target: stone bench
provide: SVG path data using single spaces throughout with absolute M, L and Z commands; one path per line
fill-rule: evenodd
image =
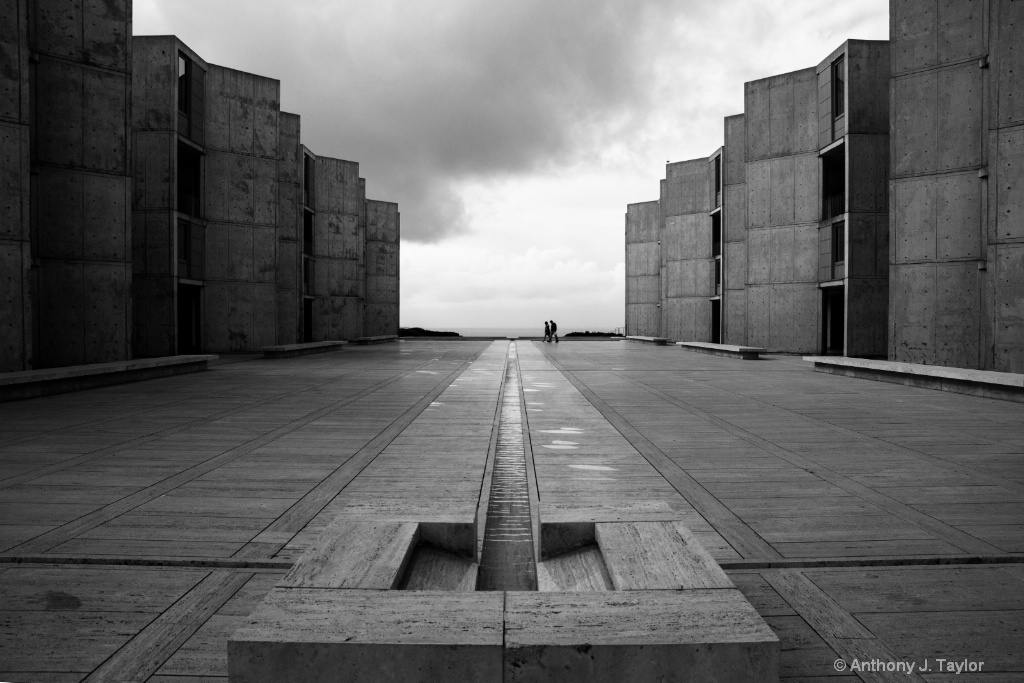
M 0 402 L 57 394 L 105 386 L 207 370 L 208 361 L 219 359 L 217 355 L 180 355 L 167 357 L 149 358 L 4 373 L 0 373 Z
M 758 360 L 761 353 L 765 353 L 766 349 L 759 347 L 753 347 L 721 344 L 704 342 L 695 342 L 689 341 L 675 343 L 684 350 L 707 354 L 720 356 L 744 360 Z
M 391 342 L 398 340 L 398 335 L 379 335 L 375 336 L 370 336 L 360 337 L 352 340 L 354 344 L 362 345 L 375 344 Z
M 593 566 L 604 567 L 604 585 L 567 587 L 541 581 L 540 592 L 476 591 L 465 583 L 444 591 L 408 580 L 421 551 L 446 554 L 430 544 L 466 537 L 462 530 L 449 534 L 443 526 L 401 522 L 378 523 L 338 520 L 320 538 L 228 641 L 229 680 L 233 683 L 289 680 L 416 681 L 451 680 L 504 681 L 560 681 L 681 680 L 778 681 L 780 648 L 777 637 L 711 557 L 678 522 L 583 523 L 551 537 L 578 543 L 593 540 L 593 544 L 567 553 L 589 552 Z
M 667 345 L 670 340 L 666 338 L 660 337 L 638 336 L 629 335 L 623 338 L 628 341 L 653 344 L 658 345 Z
M 1024 402 L 1024 374 L 1008 373 L 867 359 L 835 356 L 808 356 L 803 359 L 812 363 L 815 371 L 838 375 L 874 380 L 1016 402 Z
M 263 354 L 264 358 L 271 359 L 285 358 L 332 351 L 339 350 L 345 346 L 348 342 L 344 341 L 323 341 L 318 342 L 291 344 L 261 347 L 260 350 Z

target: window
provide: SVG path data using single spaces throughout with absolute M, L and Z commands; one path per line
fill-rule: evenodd
M 832 90 L 831 94 L 833 119 L 842 116 L 845 112 L 845 61 L 843 57 L 840 57 L 832 63 L 831 70 L 831 76 Z
M 303 236 L 302 253 L 308 256 L 312 256 L 314 252 L 313 250 L 314 228 L 314 214 L 308 210 L 304 210 L 303 215 Z
M 722 178 L 721 155 L 715 157 L 714 164 L 714 207 L 716 208 L 722 206 Z
M 842 214 L 846 212 L 845 199 L 845 149 L 843 144 L 821 157 L 822 163 L 822 220 L 826 220 Z
M 307 206 L 312 207 L 314 198 L 313 191 L 313 159 L 309 156 L 304 154 L 303 163 L 303 203 Z
M 721 218 L 721 212 L 712 213 L 712 256 L 716 257 L 722 255 L 722 241 Z
M 201 216 L 201 154 L 186 144 L 179 142 L 178 146 L 177 195 L 177 211 L 196 217 Z
M 199 280 L 204 279 L 205 243 L 205 228 L 200 224 L 194 224 L 184 219 L 179 219 L 177 225 L 177 257 L 178 269 L 177 274 L 179 278 Z
M 303 278 L 303 294 L 313 294 L 313 263 L 311 259 L 307 257 L 302 258 L 303 270 L 302 274 Z
M 192 62 L 183 54 L 179 52 L 178 59 L 178 110 L 187 117 L 190 113 L 191 103 L 191 96 Z
M 832 224 L 832 260 L 833 264 L 843 264 L 845 261 L 845 222 L 842 221 Z

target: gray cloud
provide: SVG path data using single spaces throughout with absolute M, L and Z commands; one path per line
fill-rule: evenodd
M 404 239 L 430 242 L 471 229 L 455 187 L 460 182 L 526 173 L 579 160 L 593 154 L 626 129 L 635 129 L 651 109 L 655 94 L 652 64 L 659 45 L 670 38 L 671 19 L 687 7 L 667 0 L 557 0 L 406 2 L 311 1 L 284 3 L 220 1 L 196 3 L 179 0 L 160 7 L 163 23 L 210 62 L 281 78 L 284 107 L 302 116 L 303 140 L 317 153 L 359 161 L 371 197 L 400 202 Z

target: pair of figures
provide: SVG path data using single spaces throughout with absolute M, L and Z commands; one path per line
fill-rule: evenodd
M 544 342 L 550 342 L 553 336 L 555 343 L 558 343 L 557 324 L 553 321 L 545 321 L 544 336 Z

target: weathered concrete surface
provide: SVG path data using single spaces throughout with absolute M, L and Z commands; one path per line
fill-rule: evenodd
M 414 523 L 377 523 L 340 520 L 327 528 L 310 550 L 306 552 L 278 585 L 283 588 L 366 589 L 390 590 L 398 586 L 419 537 L 418 525 Z
M 1019 3 L 1000 1 L 988 8 L 895 0 L 890 6 L 893 71 L 890 93 L 892 111 L 891 210 L 891 263 L 889 360 L 1011 372 L 1024 372 L 1024 353 L 1020 333 L 1024 266 L 1016 256 L 1024 240 L 1020 226 L 1021 126 L 1018 80 L 1007 75 L 1019 71 L 1022 15 Z
M 714 560 L 685 527 L 668 522 L 630 522 L 626 523 L 596 523 L 595 535 L 614 587 L 617 591 L 658 589 L 663 590 L 682 590 L 720 588 L 734 588 L 732 583 Z
M 85 678 L 100 667 L 129 679 L 228 676 L 227 640 L 331 521 L 339 515 L 366 521 L 409 521 L 474 515 L 493 421 L 503 349 L 469 365 L 487 343 L 431 340 L 372 346 L 278 361 L 247 356 L 223 357 L 206 372 L 0 405 L 0 679 Z M 1024 627 L 1024 578 L 1018 559 L 1024 550 L 1022 404 L 816 373 L 800 360 L 777 355 L 757 364 L 625 342 L 578 342 L 571 344 L 518 344 L 544 520 L 683 520 L 780 639 L 781 681 L 833 676 L 838 658 L 895 661 L 950 651 L 984 662 L 988 678 L 1015 680 L 1024 669 L 1016 634 Z
M 660 334 L 661 302 L 661 244 L 659 234 L 661 215 L 658 200 L 627 205 L 625 220 L 625 253 L 627 274 L 626 283 L 626 335 L 655 336 Z
M 633 681 L 681 678 L 689 680 L 778 681 L 779 641 L 738 590 L 693 590 L 677 592 L 660 591 L 536 593 L 516 592 L 506 595 L 504 681 Z
M 363 334 L 368 336 L 397 335 L 399 328 L 399 299 L 400 279 L 399 275 L 400 217 L 397 204 L 367 199 L 366 204 L 365 262 L 365 295 L 366 301 Z
M 297 680 L 310 681 L 365 680 L 390 681 L 501 680 L 504 593 L 429 592 L 295 589 L 274 589 L 228 642 L 229 679 L 234 682 Z
M 667 164 L 660 202 L 661 220 L 659 233 L 661 265 L 663 270 L 660 335 L 674 339 L 711 340 L 711 305 L 708 298 L 714 295 L 714 265 L 712 261 L 711 219 L 708 213 L 713 207 L 711 195 L 713 186 L 707 157 Z

